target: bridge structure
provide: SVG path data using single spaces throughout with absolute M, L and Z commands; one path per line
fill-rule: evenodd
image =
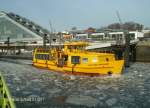
M 125 45 L 125 41 L 122 42 L 124 43 L 119 43 L 115 41 L 109 41 L 107 42 L 97 42 L 89 43 L 91 44 L 87 47 L 85 48 L 88 50 L 97 49 L 110 47 L 115 46 L 124 46 Z M 136 40 L 132 40 L 130 41 L 130 45 L 132 45 L 136 44 L 139 40 L 137 38 Z

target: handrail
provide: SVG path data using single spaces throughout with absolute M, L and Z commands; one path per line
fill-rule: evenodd
M 14 100 L 11 95 L 5 81 L 1 73 L 0 74 L 0 108 L 16 108 L 16 106 L 14 102 Z

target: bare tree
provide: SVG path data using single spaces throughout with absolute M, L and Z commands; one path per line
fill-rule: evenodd
M 122 25 L 118 23 L 114 23 L 107 26 L 109 27 L 106 28 L 111 29 L 121 29 L 121 28 L 131 31 L 135 31 L 136 30 L 141 31 L 142 30 L 144 26 L 141 24 L 133 22 L 127 22 L 123 24 Z

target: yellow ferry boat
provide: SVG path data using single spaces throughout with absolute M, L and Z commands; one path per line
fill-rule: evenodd
M 65 43 L 63 48 L 61 50 L 57 48 L 37 48 L 34 50 L 33 59 L 33 65 L 39 67 L 46 68 L 60 72 L 79 73 L 86 74 L 90 74 L 106 75 L 117 74 L 121 74 L 122 70 L 124 66 L 124 60 L 116 60 L 115 58 L 115 54 L 111 53 L 99 53 L 86 51 L 85 48 L 88 44 L 89 43 L 83 42 L 71 42 L 69 43 Z

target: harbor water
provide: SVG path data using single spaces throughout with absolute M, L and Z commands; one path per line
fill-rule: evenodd
M 0 58 L 0 70 L 6 81 L 8 87 L 15 101 L 17 108 L 92 108 L 132 108 L 149 108 L 150 104 L 150 63 L 139 63 L 141 62 L 132 63 L 130 67 L 125 69 L 121 76 L 97 77 L 80 76 L 76 76 L 64 74 L 59 73 L 44 69 L 40 69 L 32 66 L 32 61 L 28 60 L 24 60 L 4 59 Z

